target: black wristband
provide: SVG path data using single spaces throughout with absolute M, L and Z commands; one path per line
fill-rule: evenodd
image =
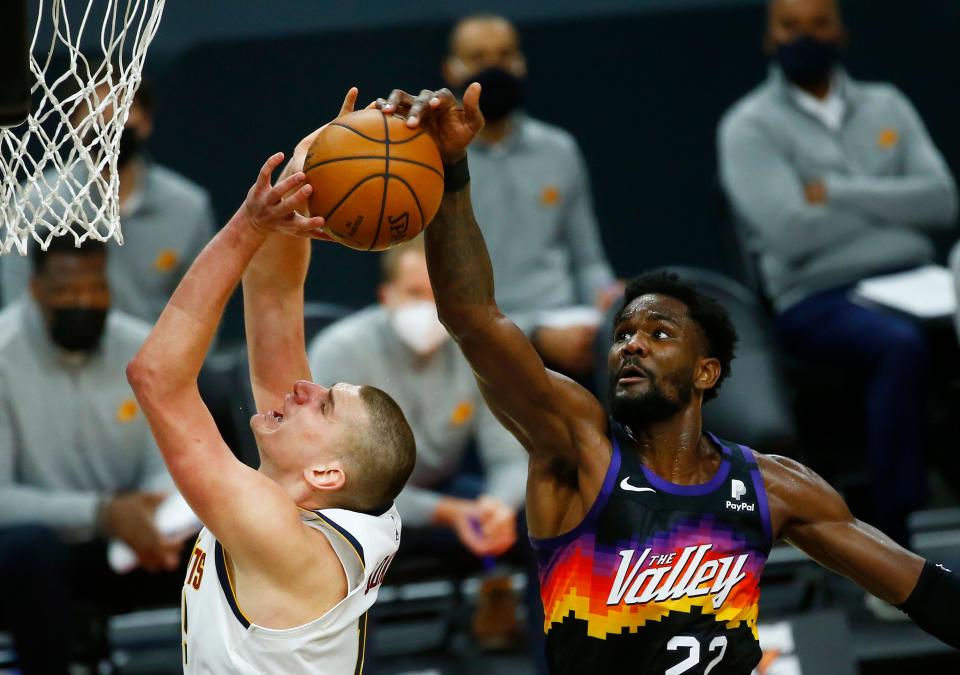
M 464 157 L 453 164 L 444 166 L 444 193 L 450 193 L 457 192 L 461 190 L 469 184 L 470 180 L 467 157 Z
M 945 568 L 930 561 L 926 561 L 915 588 L 905 602 L 897 607 L 909 615 L 922 629 L 955 648 L 960 648 L 960 626 L 954 619 L 954 609 L 960 601 L 960 579 Z

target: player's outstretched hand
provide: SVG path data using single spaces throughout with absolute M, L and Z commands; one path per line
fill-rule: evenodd
M 301 170 L 278 181 L 276 185 L 272 185 L 272 173 L 283 163 L 284 153 L 276 153 L 268 159 L 261 169 L 257 181 L 250 189 L 241 209 L 250 224 L 253 228 L 265 233 L 276 232 L 295 236 L 314 237 L 320 236 L 324 221 L 322 217 L 307 217 L 300 214 L 307 212 L 307 201 L 313 189 L 306 181 L 306 176 Z
M 465 92 L 462 103 L 458 102 L 449 89 L 422 90 L 417 97 L 398 89 L 393 91 L 387 99 L 377 99 L 376 106 L 386 114 L 394 114 L 405 118 L 407 126 L 411 128 L 423 127 L 438 145 L 443 164 L 452 164 L 465 156 L 467 148 L 484 125 L 484 119 L 479 106 L 481 88 L 478 83 L 472 83 Z

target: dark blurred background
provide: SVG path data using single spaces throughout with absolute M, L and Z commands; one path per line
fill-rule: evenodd
M 145 68 L 155 80 L 159 102 L 152 152 L 158 160 L 196 180 L 211 191 L 220 220 L 227 218 L 239 204 L 256 167 L 271 151 L 288 150 L 308 131 L 333 117 L 348 86 L 358 85 L 363 103 L 397 88 L 439 87 L 446 35 L 454 18 L 477 10 L 500 12 L 518 22 L 529 64 L 529 112 L 572 132 L 581 144 L 590 168 L 597 212 L 607 253 L 618 274 L 627 277 L 648 266 L 686 263 L 740 276 L 725 228 L 725 217 L 716 178 L 715 129 L 722 112 L 766 76 L 762 45 L 764 3 L 757 0 L 688 0 L 525 3 L 505 2 L 296 2 L 244 3 L 242 11 L 230 0 L 169 4 Z M 960 89 L 953 85 L 950 64 L 960 63 L 960 4 L 938 0 L 862 0 L 842 3 L 851 40 L 845 61 L 854 78 L 892 81 L 913 101 L 956 176 L 960 171 Z M 377 257 L 318 244 L 308 292 L 310 298 L 358 306 L 374 301 Z M 223 328 L 226 344 L 238 338 L 242 329 L 235 302 Z

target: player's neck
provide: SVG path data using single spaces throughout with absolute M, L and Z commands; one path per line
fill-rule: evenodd
M 682 485 L 700 484 L 709 480 L 716 468 L 717 453 L 710 442 L 702 433 L 702 422 L 699 406 L 692 406 L 664 421 L 642 425 L 625 423 L 627 432 L 644 465 L 665 480 Z

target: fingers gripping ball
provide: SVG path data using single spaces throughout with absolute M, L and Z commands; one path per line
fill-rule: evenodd
M 432 139 L 421 129 L 408 129 L 402 118 L 384 115 L 380 110 L 370 109 L 341 116 L 321 131 L 313 143 L 304 161 L 304 171 L 313 189 L 309 204 L 311 216 L 321 216 L 326 220 L 325 230 L 333 239 L 349 247 L 362 250 L 382 250 L 416 237 L 427 226 L 439 207 L 444 187 L 443 168 L 438 150 Z

